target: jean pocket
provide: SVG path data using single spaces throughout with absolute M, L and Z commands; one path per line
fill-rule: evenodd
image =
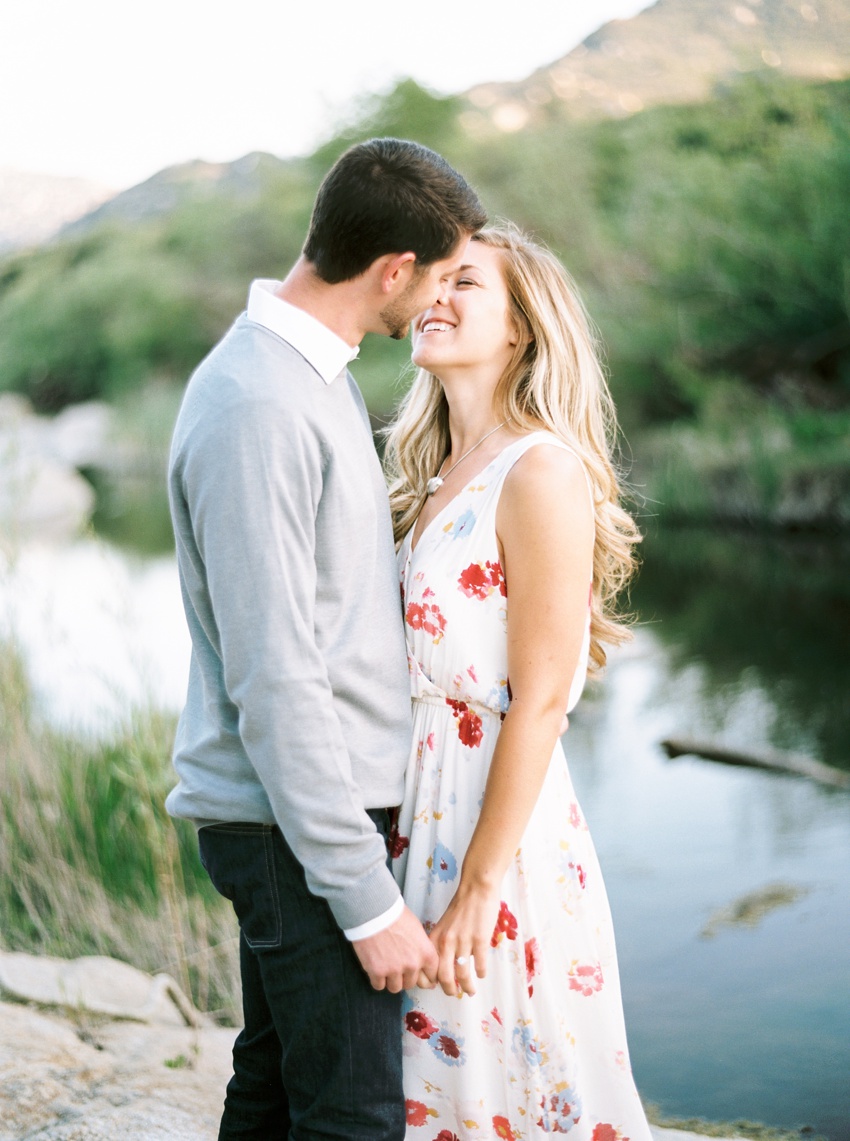
M 282 921 L 279 886 L 275 860 L 273 826 L 247 823 L 211 825 L 201 829 L 199 835 L 201 859 L 216 890 L 231 902 L 248 946 L 255 950 L 278 948 L 282 940 Z

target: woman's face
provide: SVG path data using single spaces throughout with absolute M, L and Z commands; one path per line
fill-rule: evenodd
M 460 267 L 453 273 L 441 298 L 430 308 L 415 318 L 412 326 L 413 346 L 412 361 L 440 378 L 443 372 L 467 368 L 478 370 L 483 366 L 493 365 L 496 378 L 500 377 L 512 357 L 518 336 L 509 315 L 509 294 L 503 277 L 501 251 L 470 239 L 462 258 Z

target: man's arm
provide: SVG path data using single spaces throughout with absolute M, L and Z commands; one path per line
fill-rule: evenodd
M 387 911 L 400 896 L 386 863 L 385 843 L 366 814 L 335 708 L 326 666 L 316 642 L 314 615 L 316 593 L 315 520 L 322 489 L 322 455 L 319 441 L 299 417 L 285 415 L 277 401 L 239 399 L 196 428 L 183 463 L 182 487 L 205 572 L 216 627 L 208 632 L 222 659 L 224 689 L 238 712 L 240 737 L 285 838 L 305 870 L 310 889 L 327 900 L 341 928 L 355 927 Z

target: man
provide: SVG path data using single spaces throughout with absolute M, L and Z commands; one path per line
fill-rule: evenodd
M 182 590 L 193 647 L 187 703 L 178 728 L 174 761 L 180 781 L 166 801 L 170 813 L 196 821 L 202 859 L 217 889 L 232 901 L 239 920 L 244 1027 L 237 1039 L 219 1139 L 343 1138 L 361 1141 L 400 1141 L 406 1128 L 401 1083 L 400 990 L 435 972 L 436 955 L 420 923 L 405 906 L 386 863 L 387 807 L 399 803 L 410 737 L 409 690 L 387 497 L 362 398 L 346 367 L 367 331 L 402 338 L 413 316 L 437 302 L 468 238 L 486 219 L 474 192 L 440 156 L 415 143 L 381 138 L 353 147 L 337 161 L 319 190 L 302 256 L 283 282 L 255 281 L 244 313 L 201 365 L 189 383 L 175 431 L 168 476 Z

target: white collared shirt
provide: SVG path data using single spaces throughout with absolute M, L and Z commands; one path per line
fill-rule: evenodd
M 250 288 L 247 310 L 248 319 L 263 326 L 283 339 L 300 353 L 328 385 L 334 381 L 359 354 L 359 346 L 353 348 L 312 315 L 275 295 L 282 283 L 272 279 L 258 279 L 253 282 Z

